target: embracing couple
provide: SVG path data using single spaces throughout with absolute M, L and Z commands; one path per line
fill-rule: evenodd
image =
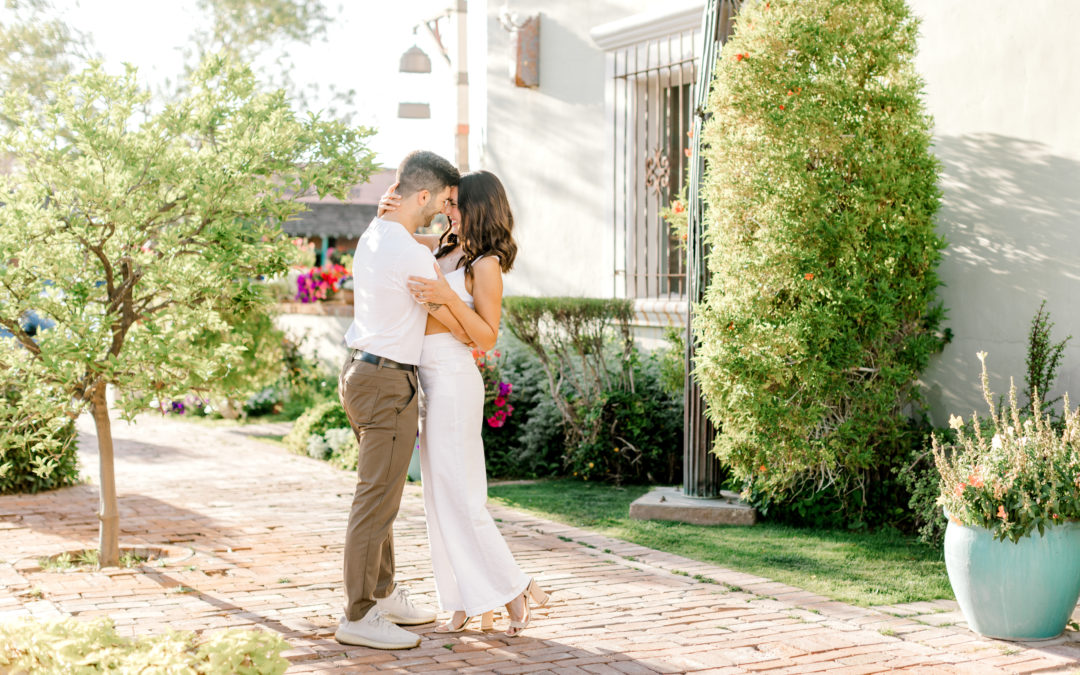
M 504 606 L 510 619 L 506 636 L 520 635 L 530 621 L 530 601 L 543 606 L 549 597 L 519 568 L 486 508 L 487 488 L 482 438 L 484 385 L 471 351 L 494 347 L 500 323 L 503 273 L 511 269 L 517 251 L 512 236 L 513 218 L 502 183 L 492 174 L 483 170 L 461 176 L 453 165 L 433 152 L 415 151 L 399 165 L 396 183 L 381 200 L 379 213 L 361 237 L 354 254 L 354 320 L 344 338 L 351 352 L 340 374 L 339 395 L 359 444 L 357 482 L 346 533 L 344 556 L 345 614 L 334 636 L 341 643 L 385 649 L 415 648 L 421 637 L 400 627 L 434 622 L 436 612 L 413 604 L 406 589 L 394 582 L 393 529 L 419 425 L 423 495 L 436 589 L 441 608 L 453 614 L 435 632 L 461 632 L 474 616 L 481 616 L 481 630 L 493 630 L 493 610 Z M 416 234 L 440 212 L 447 216 L 451 226 L 441 235 Z M 419 424 L 419 391 L 425 398 L 425 419 Z

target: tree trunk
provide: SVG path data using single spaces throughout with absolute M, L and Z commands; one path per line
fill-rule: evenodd
M 95 422 L 99 452 L 100 498 L 99 523 L 99 567 L 119 567 L 118 513 L 113 454 L 113 445 L 105 382 L 100 382 L 95 388 L 91 401 L 91 410 Z

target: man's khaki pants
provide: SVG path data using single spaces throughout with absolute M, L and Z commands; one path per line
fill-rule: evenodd
M 415 372 L 378 366 L 364 361 L 356 360 L 350 355 L 342 370 L 339 381 L 339 395 L 359 445 L 357 482 L 347 528 L 344 553 L 344 585 L 346 597 L 345 615 L 351 622 L 363 618 L 378 598 L 387 597 L 394 589 L 394 560 L 392 527 L 398 511 L 408 468 L 416 440 L 418 421 L 417 379 Z

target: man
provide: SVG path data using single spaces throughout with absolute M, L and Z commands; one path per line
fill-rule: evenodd
M 459 180 L 459 172 L 447 160 L 431 152 L 417 151 L 407 155 L 397 172 L 401 205 L 383 218 L 376 217 L 362 236 L 354 254 L 354 319 L 345 336 L 346 344 L 352 349 L 339 378 L 339 395 L 359 444 L 357 482 L 346 534 L 344 561 L 345 615 L 334 637 L 341 643 L 384 649 L 400 649 L 418 646 L 420 637 L 398 626 L 434 622 L 436 612 L 415 606 L 409 599 L 407 590 L 395 584 L 392 531 L 416 438 L 418 422 L 418 388 L 416 368 L 420 360 L 427 315 L 431 313 L 459 334 L 461 329 L 447 307 L 414 301 L 406 282 L 411 274 L 433 278 L 434 255 L 411 236 L 438 213 L 447 211 L 449 199 Z

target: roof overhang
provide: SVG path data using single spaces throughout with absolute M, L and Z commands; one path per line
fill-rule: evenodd
M 593 42 L 604 51 L 612 51 L 700 27 L 705 3 L 701 0 L 683 0 L 671 4 L 663 8 L 639 13 L 594 27 L 590 32 Z

